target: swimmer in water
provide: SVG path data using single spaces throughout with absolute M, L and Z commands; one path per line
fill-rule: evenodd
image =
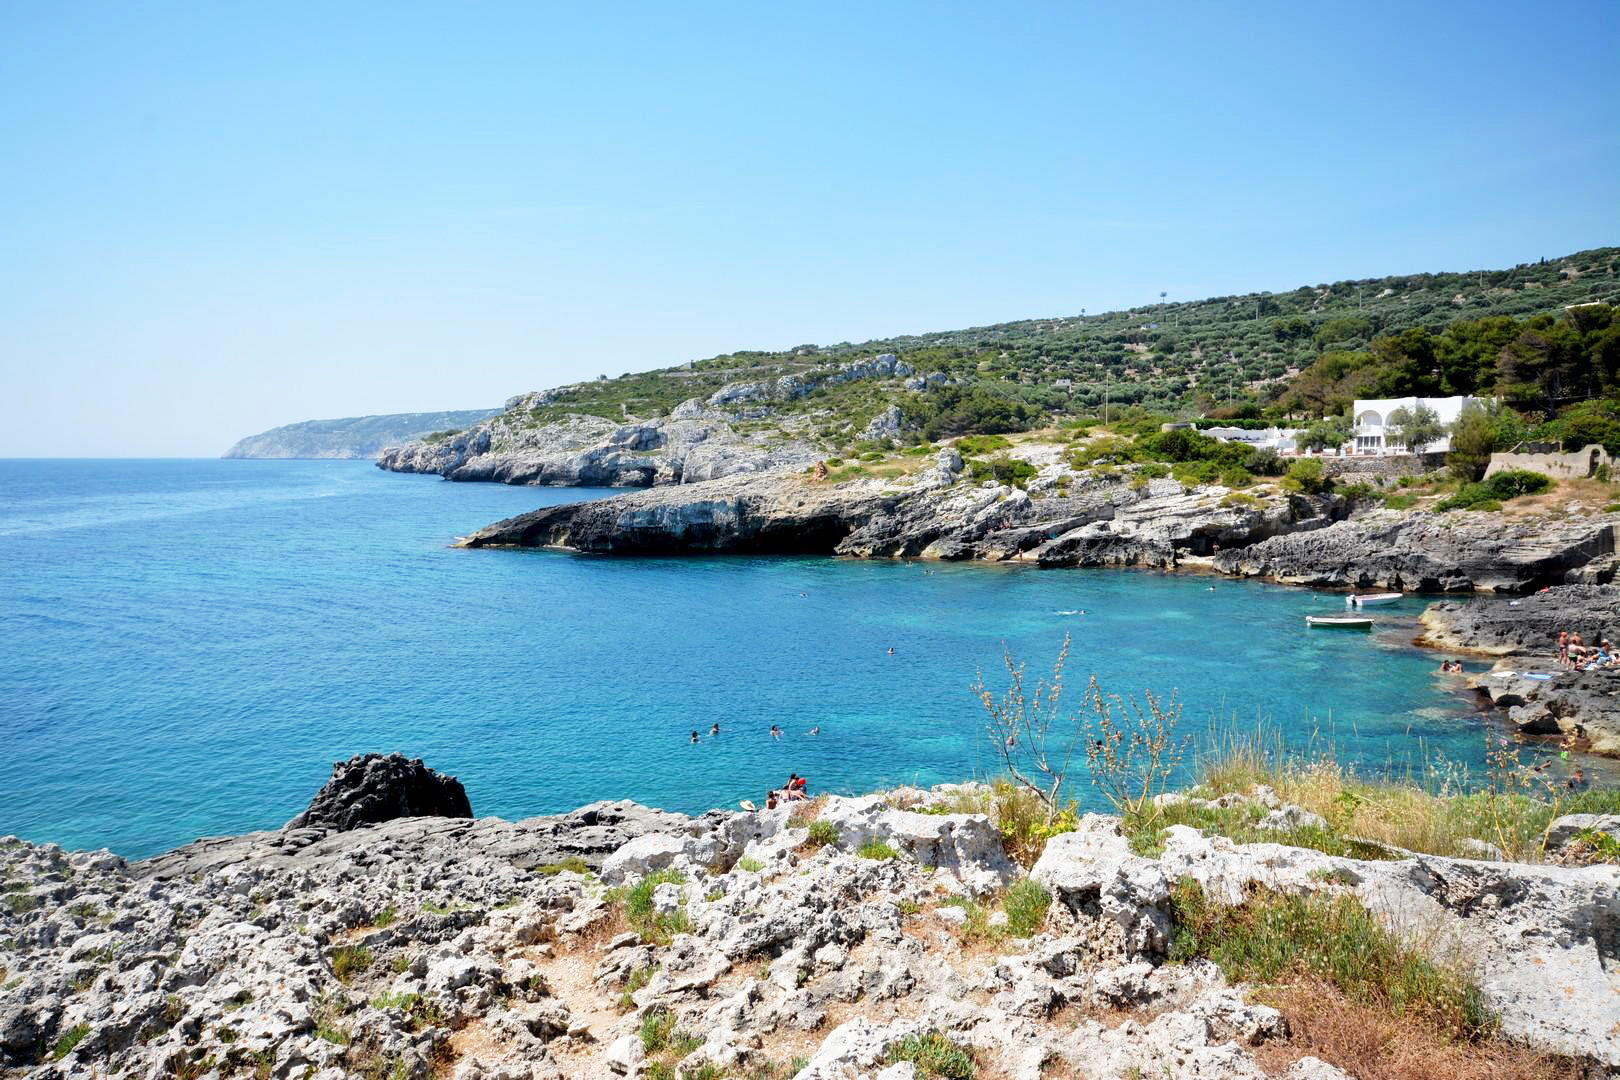
M 806 734 L 814 736 L 821 734 L 821 727 L 818 725 L 811 728 Z
M 778 725 L 773 724 L 770 729 L 770 733 L 773 738 L 780 739 L 783 733 Z
M 887 649 L 887 655 L 895 655 L 895 650 L 892 646 Z
M 700 736 L 698 730 L 692 730 L 690 737 L 690 742 L 693 744 L 697 744 L 700 740 Z
M 712 724 L 708 734 L 711 736 L 717 736 L 720 732 L 720 726 L 717 722 Z

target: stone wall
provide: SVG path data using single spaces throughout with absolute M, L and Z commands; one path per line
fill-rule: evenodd
M 1383 456 L 1325 456 L 1320 458 L 1328 476 L 1349 482 L 1360 480 L 1394 479 L 1404 475 L 1420 475 L 1445 466 L 1445 452 L 1433 452 L 1419 455 L 1409 454 L 1398 454 Z
M 1600 466 L 1614 465 L 1616 460 L 1597 444 L 1590 444 L 1579 451 L 1568 453 L 1494 453 L 1485 472 L 1486 477 L 1505 470 L 1526 470 L 1538 472 L 1557 478 L 1583 478 L 1592 476 Z

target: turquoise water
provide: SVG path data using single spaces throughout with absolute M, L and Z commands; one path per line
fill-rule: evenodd
M 1267 719 L 1298 740 L 1317 729 L 1371 768 L 1433 755 L 1477 763 L 1483 724 L 1434 672 L 1437 656 L 1403 647 L 1421 603 L 1407 600 L 1383 637 L 1303 629 L 1302 614 L 1343 609 L 1338 596 L 1186 575 L 798 558 L 603 559 L 557 553 L 450 549 L 452 537 L 519 511 L 606 493 L 466 484 L 379 472 L 368 463 L 219 461 L 0 461 L 0 745 L 8 791 L 0 804 L 0 833 L 143 856 L 203 836 L 279 825 L 304 806 L 336 760 L 364 750 L 402 751 L 463 779 L 477 813 L 520 817 L 617 797 L 690 812 L 755 797 L 797 770 L 817 789 L 855 791 L 897 781 L 938 782 L 988 770 L 978 705 L 969 690 L 978 666 L 995 675 L 1003 643 L 1040 669 L 1072 633 L 1071 683 L 1095 671 L 1110 692 L 1178 691 L 1194 736 Z M 688 733 L 718 720 L 722 735 L 691 746 Z

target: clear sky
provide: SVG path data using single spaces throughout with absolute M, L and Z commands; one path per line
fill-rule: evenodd
M 832 342 L 1130 305 L 1389 273 L 1498 267 L 1620 240 L 1620 3 L 1095 4 L 1061 3 L 546 4 L 537 2 L 11 3 L 0 4 L 0 456 L 216 456 L 238 437 L 296 419 L 496 405 L 516 392 L 741 349 Z

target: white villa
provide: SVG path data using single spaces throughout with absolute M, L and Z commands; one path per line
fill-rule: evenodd
M 1386 432 L 1390 415 L 1400 409 L 1414 410 L 1421 404 L 1433 410 L 1441 423 L 1448 427 L 1456 421 L 1465 405 L 1477 399 L 1470 396 L 1455 396 L 1443 398 L 1426 398 L 1412 397 L 1393 399 L 1356 400 L 1354 404 L 1353 453 L 1357 455 L 1380 455 L 1406 452 L 1406 447 L 1388 442 Z M 1449 451 L 1450 437 L 1447 433 L 1434 443 L 1423 448 L 1425 452 Z

